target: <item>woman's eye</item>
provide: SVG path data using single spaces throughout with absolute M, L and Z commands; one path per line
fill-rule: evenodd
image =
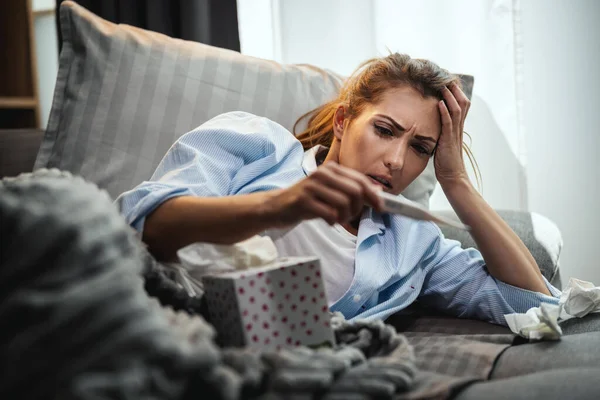
M 375 125 L 376 130 L 382 135 L 387 136 L 394 136 L 393 132 L 390 130 L 386 128 L 381 126 Z
M 418 152 L 423 155 L 430 155 L 430 153 L 428 149 L 420 145 L 415 145 L 413 146 L 417 151 Z

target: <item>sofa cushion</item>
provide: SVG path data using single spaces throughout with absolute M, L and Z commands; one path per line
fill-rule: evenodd
M 57 168 L 78 174 L 106 189 L 113 198 L 149 178 L 164 154 L 178 137 L 215 116 L 225 112 L 239 110 L 270 118 L 291 131 L 298 117 L 334 97 L 343 82 L 341 77 L 329 71 L 306 65 L 284 65 L 197 43 L 180 40 L 130 26 L 113 24 L 98 17 L 71 1 L 61 3 L 60 15 L 63 43 L 53 103 L 46 133 L 34 168 Z M 432 163 L 404 193 L 406 197 L 426 205 L 436 183 Z
M 563 244 L 562 236 L 560 231 L 556 224 L 549 219 L 537 213 L 505 210 L 501 210 L 497 212 L 501 217 L 521 239 L 529 250 L 536 261 L 543 275 L 551 284 L 559 289 L 562 287 L 559 270 L 559 260 Z M 478 247 L 469 233 L 455 228 L 444 226 L 439 226 L 445 237 L 459 241 L 463 248 Z M 453 211 L 442 211 L 441 214 L 447 217 L 456 219 L 457 218 Z

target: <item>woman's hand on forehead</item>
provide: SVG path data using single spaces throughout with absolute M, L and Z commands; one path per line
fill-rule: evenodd
M 437 178 L 442 186 L 464 179 L 468 179 L 463 157 L 463 136 L 465 120 L 471 104 L 468 98 L 462 91 L 458 85 L 453 84 L 443 89 L 443 99 L 438 104 L 441 118 L 442 130 L 437 146 L 434 163 Z

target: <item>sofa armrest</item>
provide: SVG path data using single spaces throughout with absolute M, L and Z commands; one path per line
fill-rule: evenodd
M 536 261 L 543 275 L 551 284 L 559 289 L 562 288 L 559 266 L 559 259 L 563 243 L 561 232 L 554 222 L 540 214 L 528 212 L 509 210 L 499 210 L 498 213 L 501 217 L 513 230 L 519 236 L 531 253 Z M 469 233 L 455 228 L 444 226 L 439 226 L 445 237 L 459 241 L 463 248 L 477 247 Z M 438 213 L 450 218 L 458 219 L 453 211 L 438 211 Z

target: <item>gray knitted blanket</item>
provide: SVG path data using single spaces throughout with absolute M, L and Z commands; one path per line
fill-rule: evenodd
M 406 337 L 381 321 L 349 323 L 337 314 L 331 319 L 339 345 L 332 349 L 289 348 L 276 352 L 263 352 L 249 349 L 219 348 L 215 343 L 215 331 L 202 317 L 161 305 L 144 290 L 143 274 L 152 262 L 130 228 L 126 225 L 106 193 L 81 179 L 56 170 L 34 172 L 0 182 L 0 339 L 0 398 L 35 399 L 39 398 L 82 399 L 176 399 L 305 398 L 336 399 L 445 397 L 453 384 L 416 368 L 414 351 Z M 460 378 L 459 384 L 474 380 L 471 376 Z

